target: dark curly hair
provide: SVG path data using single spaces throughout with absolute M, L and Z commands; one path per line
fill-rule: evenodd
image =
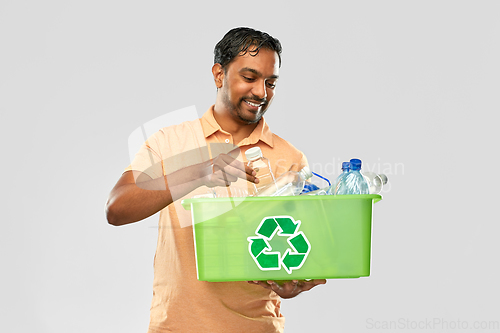
M 259 31 L 246 27 L 238 27 L 230 30 L 225 35 L 216 45 L 214 51 L 214 64 L 217 63 L 221 64 L 222 68 L 226 71 L 228 65 L 239 55 L 243 55 L 249 52 L 251 56 L 256 56 L 262 47 L 275 51 L 278 55 L 279 61 L 279 65 L 281 68 L 281 58 L 282 46 L 278 39 L 275 38 L 264 32 Z

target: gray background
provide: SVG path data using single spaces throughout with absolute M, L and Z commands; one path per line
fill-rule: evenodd
M 368 278 L 335 280 L 283 303 L 287 332 L 385 332 L 384 323 L 397 322 L 401 331 L 457 331 L 452 327 L 471 327 L 478 320 L 484 332 L 499 332 L 498 242 L 499 220 L 497 211 L 498 121 L 500 81 L 500 2 L 494 1 L 349 1 L 324 3 L 316 1 L 186 2 L 173 5 L 165 1 L 0 1 L 0 81 L 2 198 L 0 332 L 146 332 L 151 299 L 157 216 L 125 227 L 112 227 L 105 222 L 104 207 L 107 195 L 129 161 L 128 137 L 136 128 L 154 118 L 194 104 L 200 115 L 216 100 L 211 73 L 213 47 L 232 26 L 252 26 L 279 38 L 284 48 L 281 76 L 274 104 L 265 116 L 272 130 L 305 152 L 314 171 L 332 178 L 337 175 L 339 162 L 357 156 L 371 169 L 387 173 L 391 185 L 383 192 L 384 200 L 374 206 L 372 275 Z

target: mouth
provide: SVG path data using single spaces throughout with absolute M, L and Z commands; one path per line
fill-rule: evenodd
M 250 109 L 254 110 L 258 110 L 260 108 L 265 105 L 265 102 L 258 102 L 247 100 L 243 100 L 243 103 L 244 101 L 246 105 L 250 107 Z

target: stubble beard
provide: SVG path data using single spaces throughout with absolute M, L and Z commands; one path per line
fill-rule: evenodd
M 245 98 L 247 97 L 242 98 L 239 102 L 239 105 L 236 105 L 230 101 L 229 97 L 227 93 L 228 92 L 223 92 L 222 101 L 225 107 L 226 107 L 230 114 L 237 117 L 240 121 L 246 124 L 254 124 L 259 122 L 266 111 L 268 106 L 268 104 L 265 105 L 266 109 L 257 113 L 255 119 L 249 119 L 244 117 L 243 115 L 243 111 L 241 109 L 241 105 L 245 102 L 242 100 L 247 99 L 252 99 L 250 98 Z

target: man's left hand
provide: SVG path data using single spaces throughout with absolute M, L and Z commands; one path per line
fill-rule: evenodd
M 298 281 L 300 280 L 283 281 L 283 283 L 279 283 L 275 281 L 248 281 L 248 283 L 257 284 L 267 289 L 270 289 L 276 292 L 280 297 L 285 298 L 292 298 L 304 291 L 307 291 L 318 285 L 327 283 L 325 279 L 316 279 L 307 281 L 303 280 Z

